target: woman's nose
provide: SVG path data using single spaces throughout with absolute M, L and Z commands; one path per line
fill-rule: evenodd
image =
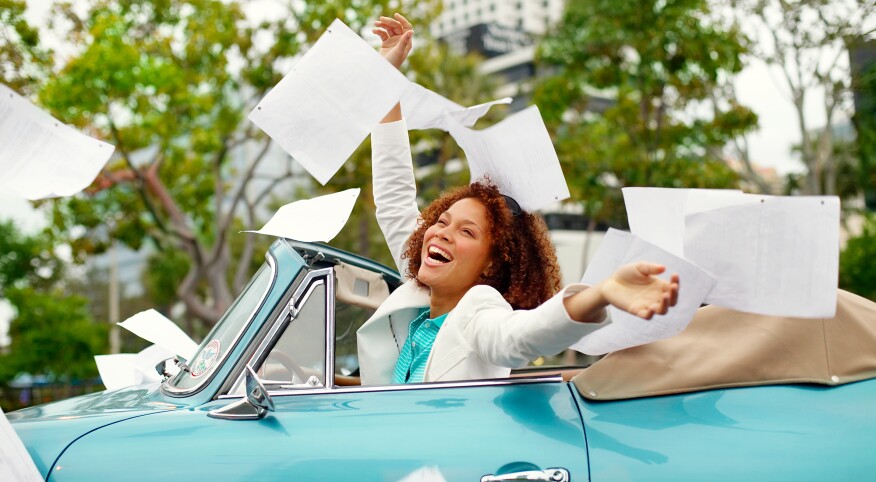
M 438 237 L 443 240 L 448 241 L 450 240 L 450 236 L 448 231 L 448 227 L 444 226 L 446 227 L 440 227 L 436 233 L 436 237 Z

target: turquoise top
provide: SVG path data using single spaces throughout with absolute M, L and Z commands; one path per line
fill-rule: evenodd
M 418 316 L 410 322 L 409 333 L 400 353 L 394 372 L 392 380 L 393 384 L 414 383 L 423 382 L 426 363 L 439 330 L 447 315 L 446 313 L 433 319 L 428 318 L 429 308 L 423 308 Z

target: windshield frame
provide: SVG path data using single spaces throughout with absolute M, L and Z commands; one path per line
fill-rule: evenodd
M 227 361 L 230 355 L 238 345 L 243 335 L 252 324 L 256 314 L 260 311 L 269 295 L 272 291 L 277 279 L 277 262 L 270 250 L 265 255 L 267 264 L 270 269 L 269 283 L 256 304 L 234 337 L 229 346 L 213 364 L 215 368 L 197 384 L 188 388 L 179 388 L 169 383 L 179 375 L 175 375 L 168 378 L 161 383 L 161 390 L 168 395 L 175 397 L 181 397 L 191 395 L 201 390 L 214 379 L 216 375 Z M 193 360 L 209 341 L 215 338 L 215 331 L 221 324 L 217 323 L 200 344 L 193 357 Z M 246 288 L 238 294 L 239 299 L 249 287 L 249 283 Z M 254 274 L 250 281 L 254 280 L 256 275 Z M 228 314 L 227 310 L 223 315 L 223 318 Z M 229 309 L 237 305 L 233 303 Z M 186 362 L 191 363 L 192 359 Z M 264 265 L 258 269 L 263 269 Z

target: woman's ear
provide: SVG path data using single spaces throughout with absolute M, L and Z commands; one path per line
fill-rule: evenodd
M 492 267 L 494 262 L 492 256 L 491 256 L 487 264 L 484 268 L 481 275 L 481 279 L 486 280 L 490 278 L 492 273 L 491 272 Z

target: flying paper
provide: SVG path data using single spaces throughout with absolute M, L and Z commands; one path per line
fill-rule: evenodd
M 496 184 L 501 192 L 515 199 L 524 210 L 531 212 L 569 197 L 569 191 L 551 140 L 537 107 L 533 105 L 488 128 L 481 130 L 473 130 L 466 127 L 450 115 L 444 114 L 450 128 L 449 132 L 466 154 L 473 181 L 487 176 Z
M 139 313 L 117 324 L 173 354 L 181 356 L 187 360 L 191 359 L 197 349 L 198 345 L 172 321 L 153 309 L 150 309 Z
M 638 261 L 645 261 L 662 264 L 667 268 L 660 278 L 668 279 L 673 274 L 678 273 L 681 281 L 677 303 L 664 315 L 655 315 L 648 321 L 611 306 L 608 307 L 611 323 L 589 334 L 570 347 L 585 354 L 598 355 L 648 343 L 673 336 L 681 332 L 689 323 L 716 281 L 702 269 L 632 234 L 610 228 L 603 240 L 593 260 L 589 265 L 581 282 L 592 285 L 598 284 L 613 274 L 622 265 Z
M 809 318 L 829 318 L 835 315 L 838 278 L 840 203 L 838 197 L 780 197 L 745 195 L 757 201 L 693 214 L 686 217 L 684 240 L 685 258 L 714 275 L 719 281 L 706 299 L 708 303 L 748 312 L 769 315 Z
M 114 146 L 84 135 L 39 109 L 4 85 L 0 84 L 0 189 L 8 190 L 30 200 L 73 195 L 89 186 L 112 155 Z
M 266 224 L 259 230 L 242 231 L 273 236 L 307 242 L 330 242 L 340 231 L 348 220 L 360 191 L 357 187 L 340 192 L 305 200 L 301 200 L 282 206 Z
M 471 127 L 495 105 L 511 103 L 512 99 L 508 97 L 469 107 L 464 107 L 416 83 L 411 83 L 410 87 L 406 90 L 400 101 L 403 116 L 409 130 L 417 130 L 434 128 L 449 131 L 450 126 L 444 114 L 448 114 L 462 126 Z
M 158 363 L 174 356 L 171 352 L 157 345 L 151 345 L 135 355 L 126 353 L 103 355 L 96 355 L 95 359 L 101 379 L 108 391 L 141 384 L 161 382 L 162 378 L 154 368 Z M 172 364 L 167 364 L 168 372 L 178 368 Z
M 321 183 L 325 185 L 380 121 L 400 99 L 410 83 L 403 75 L 383 58 L 367 43 L 337 18 L 327 30 L 284 78 L 267 94 L 248 117 L 264 131 Z
M 735 190 L 624 188 L 623 193 L 631 229 L 634 234 L 694 263 L 717 278 L 715 287 L 705 302 L 741 311 L 770 315 L 801 317 L 832 317 L 835 312 L 839 245 L 839 199 L 835 197 L 782 197 L 746 194 Z
M 633 234 L 678 256 L 683 256 L 685 221 L 686 215 L 707 210 L 746 202 L 746 195 L 740 190 L 685 189 L 642 187 L 627 187 L 622 189 L 630 230 Z

